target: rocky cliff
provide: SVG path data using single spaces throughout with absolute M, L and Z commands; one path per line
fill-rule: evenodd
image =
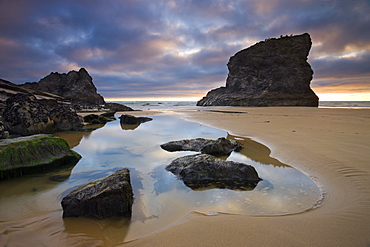
M 76 103 L 82 104 L 97 105 L 101 105 L 105 104 L 104 98 L 98 93 L 96 88 L 92 81 L 92 78 L 84 68 L 82 68 L 78 71 L 71 71 L 67 73 L 62 73 L 62 74 L 55 72 L 51 73 L 36 83 L 26 83 L 21 86 L 28 88 L 35 89 L 61 96 L 66 99 Z
M 229 71 L 225 87 L 218 88 L 210 91 L 206 96 L 197 103 L 198 106 L 311 106 L 318 107 L 318 98 L 309 86 L 312 79 L 313 71 L 307 59 L 312 44 L 310 36 L 307 32 L 301 35 L 280 37 L 279 39 L 273 38 L 262 41 L 248 48 L 238 52 L 232 56 L 227 64 Z

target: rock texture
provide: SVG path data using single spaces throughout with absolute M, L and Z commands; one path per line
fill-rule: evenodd
M 233 151 L 238 151 L 243 148 L 237 141 L 233 140 L 228 140 L 222 137 L 216 140 L 204 139 L 205 138 L 188 139 L 177 141 L 172 141 L 161 145 L 161 148 L 167 151 L 173 152 L 174 151 L 192 151 L 199 152 L 207 154 L 216 155 L 229 155 Z
M 128 169 L 121 169 L 107 177 L 90 183 L 86 185 L 79 187 L 63 198 L 61 203 L 63 208 L 63 217 L 78 217 L 80 216 L 94 218 L 104 218 L 114 216 L 123 216 L 130 217 L 132 212 L 133 195 L 132 188 L 130 181 L 130 174 Z
M 49 110 L 42 100 L 38 100 L 35 95 L 29 94 L 23 94 L 19 93 L 12 96 L 6 100 L 6 106 L 2 114 L 4 122 L 5 128 L 11 133 L 23 135 L 29 135 L 43 133 L 54 133 L 55 131 L 80 130 L 83 126 L 82 121 L 75 111 L 68 105 L 58 105 L 50 111 Z
M 79 130 L 81 130 L 83 126 L 82 119 L 77 115 L 76 111 L 69 106 L 67 105 L 61 105 L 50 111 L 50 114 L 51 118 L 54 122 L 54 124 L 56 131 Z
M 54 122 L 45 106 L 37 100 L 35 96 L 31 94 L 16 94 L 6 100 L 6 107 L 2 115 L 4 119 L 4 124 L 7 130 L 11 133 L 15 133 L 23 135 L 29 135 L 43 133 L 51 133 L 55 132 Z
M 212 90 L 202 99 L 196 104 L 199 106 L 311 106 L 318 107 L 318 98 L 309 86 L 312 79 L 313 72 L 307 60 L 308 55 L 312 44 L 310 36 L 307 32 L 303 34 L 295 36 L 287 36 L 277 39 L 273 38 L 262 41 L 250 47 L 239 52 L 232 56 L 227 64 L 229 71 L 225 87 Z
M 67 142 L 63 139 L 41 134 L 31 136 L 0 140 L 0 179 L 5 179 L 29 173 L 34 173 L 45 169 L 62 165 L 67 165 L 76 164 L 81 157 L 79 154 L 71 150 Z
M 82 68 L 78 71 L 71 71 L 66 74 L 66 73 L 61 74 L 56 72 L 51 73 L 47 76 L 42 79 L 37 83 L 27 83 L 23 85 L 23 87 L 35 89 L 61 96 L 64 98 L 73 102 L 77 102 L 80 104 L 86 104 L 101 105 L 105 104 L 104 98 L 98 93 L 96 88 L 92 81 L 92 78 L 84 68 Z
M 5 127 L 2 121 L 0 121 L 0 139 L 5 139 L 9 137 L 9 132 L 5 130 Z
M 225 161 L 208 154 L 198 154 L 196 155 L 191 155 L 178 158 L 172 161 L 171 164 L 166 167 L 166 169 L 176 175 L 189 187 L 193 189 L 208 188 L 226 188 L 244 190 L 249 190 L 254 188 L 261 179 L 259 177 L 253 166 L 247 165 L 242 163 L 230 161 Z

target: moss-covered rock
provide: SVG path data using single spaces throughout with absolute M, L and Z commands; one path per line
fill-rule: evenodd
M 63 139 L 49 135 L 41 134 L 10 139 L 0 140 L 0 180 L 23 175 L 29 173 L 34 173 L 53 167 L 64 165 L 76 164 L 81 157 L 79 154 L 71 150 L 67 142 Z

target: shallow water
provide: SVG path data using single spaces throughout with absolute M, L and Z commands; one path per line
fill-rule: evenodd
M 110 246 L 140 237 L 165 227 L 194 211 L 209 214 L 216 212 L 249 215 L 278 215 L 299 213 L 315 207 L 320 198 L 320 190 L 310 178 L 297 170 L 270 157 L 270 150 L 265 146 L 250 139 L 230 135 L 224 131 L 193 122 L 189 122 L 169 114 L 152 116 L 153 120 L 134 127 L 130 126 L 121 126 L 118 119 L 103 126 L 93 126 L 96 130 L 89 132 L 64 132 L 56 134 L 66 139 L 70 144 L 83 157 L 75 167 L 66 167 L 45 173 L 0 182 L 0 244 L 19 243 L 24 240 L 23 236 L 28 236 L 28 240 L 37 244 L 78 246 L 82 241 L 92 246 Z M 245 147 L 239 152 L 234 152 L 226 159 L 245 163 L 254 166 L 262 179 L 255 188 L 247 191 L 223 189 L 193 190 L 186 186 L 171 173 L 164 169 L 174 159 L 195 152 L 168 152 L 161 149 L 159 145 L 173 140 L 188 139 L 198 137 L 213 139 L 220 137 L 238 140 Z M 121 168 L 129 168 L 134 192 L 133 214 L 130 220 L 122 219 L 93 220 L 80 218 L 63 218 L 60 203 L 63 197 L 76 187 L 106 176 Z

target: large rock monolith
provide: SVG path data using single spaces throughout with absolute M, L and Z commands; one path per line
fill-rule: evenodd
M 240 51 L 230 58 L 228 65 L 229 73 L 226 82 L 226 87 L 222 87 L 209 91 L 205 97 L 196 103 L 199 106 L 309 106 L 318 107 L 318 98 L 309 86 L 312 79 L 313 71 L 310 65 L 307 61 L 309 52 L 312 44 L 310 36 L 307 32 L 301 35 L 291 36 L 285 36 L 277 39 L 273 38 L 262 41 L 246 49 Z

